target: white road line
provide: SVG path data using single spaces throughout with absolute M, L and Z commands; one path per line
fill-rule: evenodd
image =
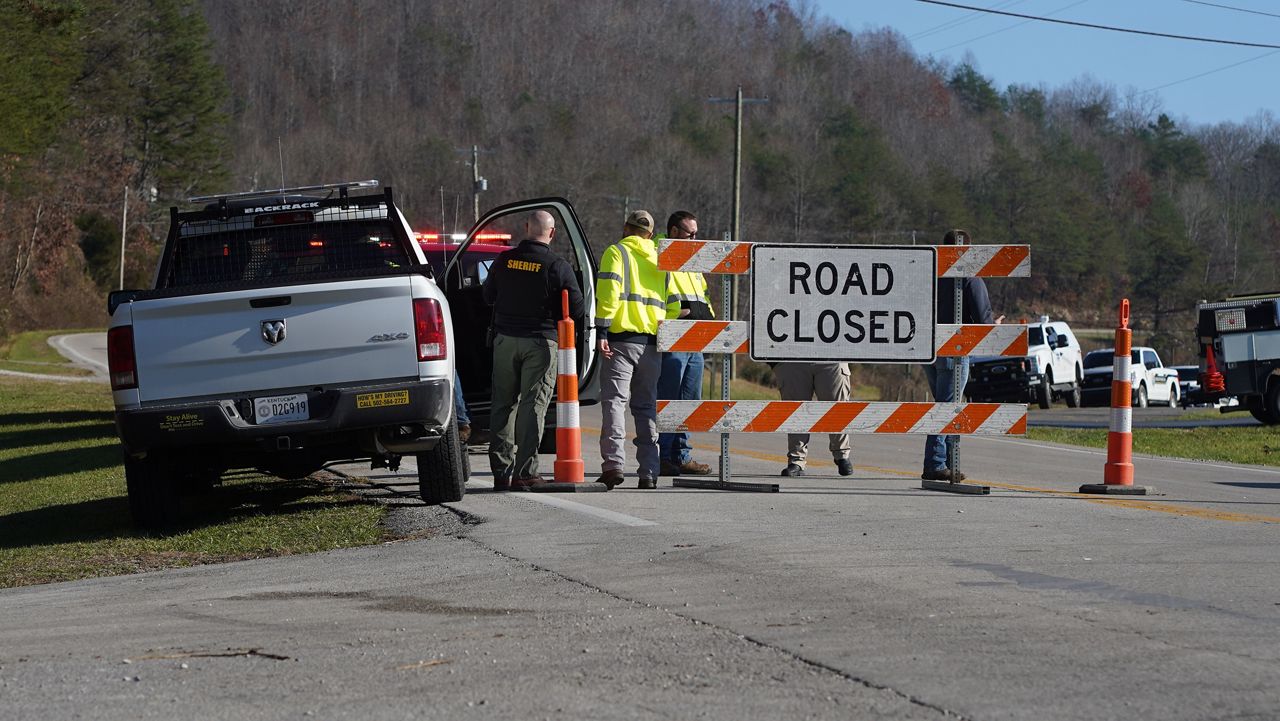
M 1134 454 L 1134 458 L 1142 458 L 1156 461 L 1195 466 L 1199 468 L 1211 468 L 1242 472 L 1250 472 L 1271 475 L 1280 475 L 1280 469 L 1266 469 L 1253 466 L 1224 464 L 1205 461 L 1139 454 Z M 1102 457 L 1106 457 L 1106 451 L 1089 448 L 1071 448 L 1056 446 L 1048 446 L 1036 441 L 1011 439 L 1007 438 L 984 437 L 983 440 L 998 443 L 1006 443 L 1020 445 L 1031 445 L 1044 449 L 1083 454 Z
M 636 527 L 653 526 L 659 525 L 656 522 L 564 499 L 544 493 L 519 493 L 516 497 L 535 501 L 566 510 L 626 526 Z

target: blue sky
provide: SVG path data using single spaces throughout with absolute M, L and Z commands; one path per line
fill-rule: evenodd
M 813 0 L 812 8 L 853 32 L 889 26 L 905 36 L 917 55 L 961 62 L 968 54 L 978 70 L 1003 91 L 1010 83 L 1057 88 L 1085 75 L 1114 87 L 1122 96 L 1130 90 L 1151 91 L 1161 99 L 1163 110 L 1176 120 L 1197 125 L 1245 121 L 1264 109 L 1280 114 L 1280 50 L 1195 42 L 1038 22 L 928 4 L 912 0 Z M 1280 0 L 953 0 L 959 4 L 1071 21 L 1179 35 L 1280 45 Z

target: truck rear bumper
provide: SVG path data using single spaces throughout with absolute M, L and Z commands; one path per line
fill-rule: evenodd
M 150 406 L 138 409 L 118 410 L 115 415 L 118 434 L 128 454 L 139 455 L 153 450 L 219 446 L 223 454 L 238 450 L 256 454 L 330 447 L 333 458 L 378 455 L 379 451 L 408 452 L 433 447 L 452 414 L 452 383 L 443 379 L 426 381 L 304 391 L 307 397 L 310 419 L 259 425 L 253 419 L 253 397 L 243 396 Z M 259 397 L 278 393 L 258 393 Z

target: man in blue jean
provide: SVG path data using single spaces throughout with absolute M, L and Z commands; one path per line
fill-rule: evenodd
M 657 398 L 668 400 L 701 400 L 704 359 L 702 352 L 663 352 L 661 362 L 661 369 L 657 387 Z M 710 320 L 714 318 L 707 295 L 707 283 L 701 273 L 673 271 L 668 274 L 669 282 L 669 302 L 678 301 L 680 305 L 679 319 L 692 320 Z M 706 475 L 711 473 L 711 467 L 691 459 L 691 448 L 688 432 L 659 433 L 660 475 Z M 665 237 L 678 240 L 696 239 L 698 225 L 696 217 L 688 211 L 678 211 L 669 216 Z
M 990 324 L 1000 322 L 994 318 L 986 285 L 981 277 L 962 278 L 962 322 L 955 319 L 954 304 L 955 278 L 941 278 L 937 280 L 936 307 L 936 324 L 953 324 L 959 322 L 974 324 Z M 924 367 L 934 401 L 946 403 L 961 402 L 969 374 L 969 359 L 965 357 L 938 357 L 933 364 Z M 966 476 L 957 470 L 954 478 L 948 464 L 948 450 L 951 445 L 958 443 L 959 436 L 928 435 L 926 440 L 922 479 L 927 480 L 962 481 Z M 942 242 L 947 245 L 967 245 L 971 242 L 967 231 L 956 229 L 947 232 Z M 958 364 L 961 377 L 957 386 L 954 371 Z

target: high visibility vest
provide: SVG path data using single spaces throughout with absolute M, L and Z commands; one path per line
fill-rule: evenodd
M 669 282 L 670 291 L 667 302 L 674 302 L 678 304 L 682 302 L 700 302 L 706 305 L 712 316 L 715 315 L 708 296 L 708 286 L 703 274 L 698 272 L 680 271 L 671 271 Z
M 629 332 L 656 335 L 660 320 L 677 318 L 680 308 L 679 301 L 669 302 L 670 288 L 669 274 L 656 268 L 657 249 L 653 241 L 639 236 L 629 236 L 604 250 L 597 272 L 596 326 L 614 333 Z

